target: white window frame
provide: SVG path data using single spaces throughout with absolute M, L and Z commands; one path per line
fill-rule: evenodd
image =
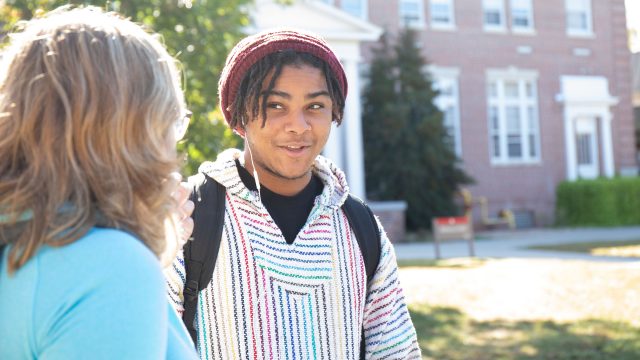
M 456 155 L 460 158 L 462 157 L 462 152 L 460 116 L 459 76 L 460 72 L 459 68 L 432 66 L 427 66 L 427 70 L 431 77 L 434 90 L 439 90 L 441 82 L 449 82 L 451 86 L 452 90 L 451 94 L 439 94 L 434 100 L 434 104 L 442 111 L 444 116 L 447 108 L 453 108 L 453 116 L 450 128 L 449 132 L 453 141 L 453 149 Z M 445 118 L 443 117 L 443 124 L 446 128 L 450 127 L 444 122 Z
M 424 0 L 398 0 L 398 11 L 400 23 L 401 26 L 406 26 L 410 28 L 419 29 L 425 29 L 425 21 Z M 418 11 L 417 15 L 417 19 L 411 22 L 407 23 L 405 19 L 405 15 L 402 7 L 403 3 L 414 3 L 417 5 Z
M 368 0 L 348 0 L 350 1 L 355 1 L 359 2 L 360 12 L 360 13 L 355 14 L 357 13 L 352 12 L 346 8 L 344 6 L 347 1 L 347 0 L 342 0 L 340 6 L 342 10 L 356 17 L 365 20 L 369 19 L 368 18 Z
M 510 68 L 506 69 L 489 69 L 486 74 L 487 82 L 487 103 L 488 147 L 491 164 L 498 166 L 529 165 L 541 164 L 541 139 L 537 84 L 538 76 L 537 71 Z M 508 146 L 509 137 L 507 119 L 507 107 L 511 108 L 517 107 L 519 122 L 519 130 L 521 149 L 521 157 L 510 157 Z M 508 98 L 505 94 L 505 84 L 517 82 L 518 90 L 518 98 Z M 491 108 L 497 109 L 498 129 L 494 129 L 491 117 Z M 499 154 L 495 156 L 494 149 L 493 137 L 497 135 L 498 139 Z M 492 96 L 489 90 L 491 82 L 496 84 L 496 95 Z M 527 84 L 531 85 L 531 97 L 527 97 Z M 535 150 L 535 155 L 531 155 L 532 145 Z
M 593 28 L 593 14 L 592 7 L 593 5 L 591 0 L 565 0 L 565 20 L 566 32 L 568 36 L 577 37 L 591 37 L 594 35 Z M 569 18 L 571 11 L 583 11 L 586 19 L 585 28 L 570 28 L 570 23 Z M 572 5 L 577 5 L 577 2 L 583 3 L 584 7 L 579 8 L 577 7 L 572 9 Z
M 514 33 L 522 33 L 526 34 L 534 32 L 534 23 L 533 4 L 533 0 L 510 0 L 511 24 L 511 28 Z M 516 17 L 515 13 L 517 9 L 521 10 L 525 12 L 528 25 L 526 26 L 517 25 L 515 22 Z M 522 7 L 519 7 L 517 3 L 522 3 L 526 4 Z
M 429 4 L 430 24 L 431 28 L 436 29 L 451 30 L 455 29 L 455 5 L 454 0 L 429 0 Z M 440 4 L 444 5 L 448 7 L 447 17 L 447 21 L 437 21 L 434 17 L 434 13 L 433 9 L 435 4 Z
M 504 0 L 482 0 L 482 17 L 483 27 L 485 31 L 492 32 L 506 32 L 506 22 L 505 11 Z M 486 21 L 486 13 L 488 9 L 497 10 L 500 16 L 500 24 L 488 24 Z M 497 4 L 499 6 L 493 6 Z

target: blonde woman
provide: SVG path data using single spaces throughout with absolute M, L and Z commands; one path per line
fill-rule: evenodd
M 178 182 L 170 175 L 180 167 L 175 145 L 187 126 L 185 106 L 175 63 L 157 39 L 132 22 L 94 8 L 65 8 L 28 22 L 21 32 L 13 35 L 12 44 L 3 53 L 0 72 L 0 243 L 3 247 L 0 275 L 0 359 L 42 358 L 53 359 L 175 359 L 196 357 L 192 343 L 180 320 L 166 299 L 165 284 L 159 258 L 172 259 L 179 245 L 169 233 L 172 214 L 178 203 L 171 196 Z

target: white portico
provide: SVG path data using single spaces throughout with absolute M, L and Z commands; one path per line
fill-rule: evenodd
M 314 33 L 324 38 L 338 56 L 345 70 L 348 82 L 348 95 L 346 100 L 345 115 L 341 126 L 333 128 L 328 142 L 324 150 L 324 155 L 334 161 L 338 167 L 345 171 L 351 192 L 365 199 L 364 161 L 361 120 L 361 92 L 359 68 L 361 62 L 360 41 L 376 41 L 383 32 L 380 28 L 346 13 L 333 6 L 328 5 L 316 0 L 297 0 L 291 5 L 283 5 L 275 3 L 271 0 L 256 0 L 252 14 L 253 25 L 250 31 L 257 32 L 273 28 L 294 28 Z
M 557 100 L 564 104 L 564 120 L 567 168 L 567 178 L 570 180 L 595 178 L 601 176 L 611 177 L 615 176 L 611 124 L 613 118 L 610 107 L 618 103 L 618 99 L 610 95 L 607 78 L 596 76 L 562 76 L 560 80 L 561 84 L 561 93 L 557 95 Z

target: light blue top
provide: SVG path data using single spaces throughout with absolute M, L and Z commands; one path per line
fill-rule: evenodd
M 6 266 L 7 248 L 3 253 L 0 275 L 0 359 L 197 359 L 192 342 L 178 315 L 167 301 L 165 280 L 158 260 L 144 244 L 124 232 L 112 229 L 92 229 L 86 236 L 70 244 L 60 247 L 43 247 L 22 267 L 9 277 Z

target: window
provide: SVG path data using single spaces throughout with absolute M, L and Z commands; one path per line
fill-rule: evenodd
M 433 78 L 433 88 L 439 92 L 433 103 L 443 112 L 443 124 L 448 134 L 452 150 L 460 157 L 462 153 L 460 129 L 459 98 L 458 91 L 458 72 L 456 69 L 434 68 L 431 71 Z
M 323 2 L 329 4 L 334 4 L 334 0 L 320 0 L 320 2 Z
M 417 27 L 419 28 L 424 26 L 424 17 L 423 4 L 422 0 L 399 0 L 399 9 L 400 21 L 402 25 L 409 27 Z
M 504 0 L 483 0 L 483 8 L 484 26 L 485 30 L 492 31 L 505 31 L 504 8 Z
M 341 6 L 343 10 L 356 17 L 363 19 L 367 19 L 367 4 L 366 0 L 341 0 Z
M 454 7 L 453 0 L 430 0 L 430 9 L 431 23 L 432 27 L 437 28 L 453 28 L 455 24 L 454 15 Z
M 511 0 L 511 24 L 513 32 L 523 31 L 527 32 L 533 30 L 533 15 L 532 0 Z
M 512 74 L 506 76 L 489 76 L 487 92 L 488 102 L 488 122 L 491 160 L 493 164 L 513 164 L 534 163 L 540 161 L 540 141 L 537 108 L 537 98 L 535 76 L 520 76 Z
M 567 34 L 577 36 L 592 35 L 591 3 L 591 0 L 565 0 L 566 14 L 566 20 Z
M 593 140 L 592 139 L 593 134 L 576 134 L 577 162 L 578 165 L 589 165 L 593 164 L 592 153 L 593 153 L 592 144 Z

